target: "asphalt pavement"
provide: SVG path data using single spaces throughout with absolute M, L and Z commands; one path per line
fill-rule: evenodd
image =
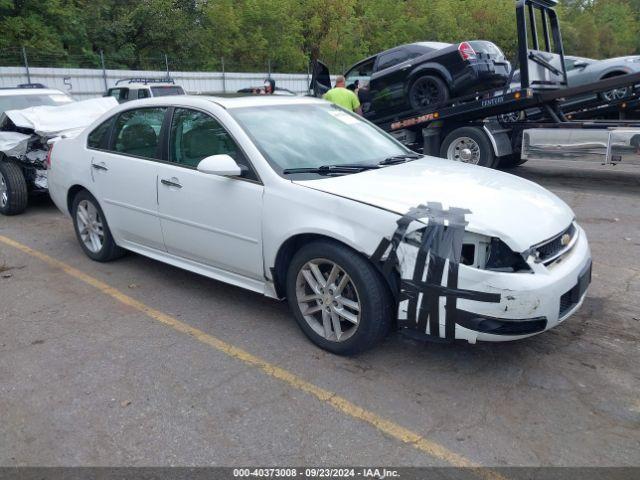
M 0 466 L 137 466 L 326 465 L 640 466 L 640 168 L 567 163 L 531 162 L 512 172 L 548 187 L 572 206 L 590 241 L 594 259 L 593 283 L 582 309 L 556 329 L 523 341 L 498 344 L 422 344 L 393 333 L 378 347 L 355 358 L 341 358 L 317 349 L 304 337 L 284 304 L 133 254 L 109 264 L 92 263 L 80 250 L 70 222 L 47 199 L 36 202 L 24 215 L 0 219 Z

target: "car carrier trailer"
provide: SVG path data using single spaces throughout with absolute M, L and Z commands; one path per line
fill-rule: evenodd
M 534 158 L 591 160 L 606 164 L 640 164 L 640 120 L 581 120 L 587 117 L 598 118 L 598 112 L 628 110 L 640 107 L 640 74 L 632 74 L 605 79 L 591 84 L 568 88 L 563 46 L 559 22 L 556 11 L 557 0 L 517 0 L 516 13 L 518 37 L 518 58 L 521 74 L 519 90 L 500 89 L 452 99 L 421 112 L 414 111 L 377 120 L 375 123 L 414 150 L 427 154 L 494 168 L 516 166 Z M 629 97 L 606 105 L 601 101 L 590 101 L 582 104 L 573 102 L 566 112 L 561 108 L 569 99 L 583 97 L 587 94 L 596 94 L 623 87 L 632 87 Z

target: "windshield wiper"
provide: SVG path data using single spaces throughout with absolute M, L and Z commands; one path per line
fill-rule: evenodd
M 400 154 L 402 155 L 397 155 L 389 157 L 385 159 L 377 164 L 381 166 L 389 165 L 393 165 L 407 162 L 418 159 L 423 158 L 423 156 L 418 154 Z
M 379 165 L 348 164 L 347 164 L 342 165 L 325 165 L 314 167 L 291 168 L 283 170 L 283 174 L 311 173 L 324 174 L 339 174 L 356 173 L 367 170 L 375 169 L 379 168 Z

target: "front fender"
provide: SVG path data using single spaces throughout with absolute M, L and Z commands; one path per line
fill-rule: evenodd
M 295 184 L 290 184 L 278 189 L 265 191 L 263 225 L 263 251 L 265 276 L 271 279 L 271 269 L 275 266 L 277 254 L 281 247 L 288 239 L 301 234 L 311 234 L 324 236 L 340 242 L 368 257 L 372 256 L 382 239 L 394 233 L 398 214 L 356 201 Z

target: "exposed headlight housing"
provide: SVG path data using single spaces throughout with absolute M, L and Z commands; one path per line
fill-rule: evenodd
M 464 237 L 461 259 L 461 263 L 475 268 L 508 273 L 521 272 L 531 272 L 531 269 L 521 254 L 512 251 L 502 240 L 468 232 L 467 232 Z

